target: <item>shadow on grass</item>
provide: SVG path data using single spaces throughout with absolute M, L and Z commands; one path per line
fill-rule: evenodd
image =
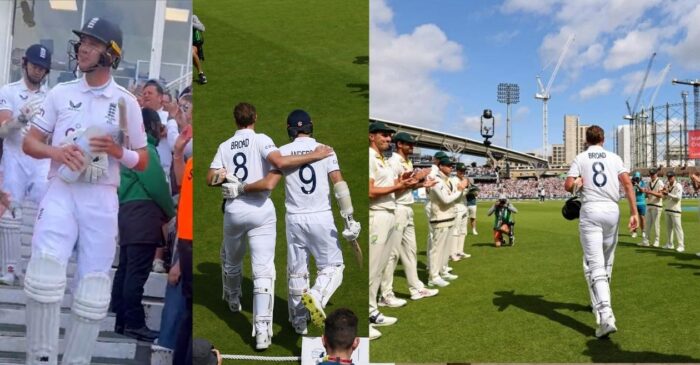
M 231 312 L 226 302 L 221 299 L 222 292 L 221 269 L 220 264 L 209 262 L 197 264 L 197 268 L 201 274 L 194 275 L 196 295 L 194 297 L 194 303 L 205 307 L 215 314 L 248 345 L 252 351 L 255 347 L 255 341 L 251 334 L 253 325 L 244 314 Z M 281 332 L 273 334 L 272 345 L 283 347 L 294 353 L 299 353 L 301 349 L 297 345 L 298 335 L 288 321 L 287 314 L 287 300 L 275 295 L 273 321 L 282 328 Z M 253 284 L 250 279 L 244 276 L 241 285 L 242 294 L 241 305 L 244 311 L 252 311 L 253 305 L 252 300 Z
M 559 310 L 567 310 L 575 312 L 590 312 L 590 306 L 573 303 L 568 303 L 556 302 L 545 300 L 543 295 L 538 295 L 516 294 L 514 290 L 509 291 L 497 291 L 493 293 L 497 296 L 493 299 L 493 304 L 498 307 L 498 311 L 503 311 L 512 306 L 539 315 L 568 327 L 580 333 L 585 336 L 594 336 L 595 329 L 571 317 L 559 312 Z
M 651 254 L 655 254 L 659 257 L 672 257 L 681 261 L 695 261 L 699 257 L 692 253 L 686 253 L 688 252 L 683 253 L 672 250 L 660 248 L 652 247 L 640 247 L 636 251 L 640 253 Z
M 357 89 L 350 92 L 355 93 L 364 98 L 367 99 L 369 98 L 369 85 L 366 83 L 348 83 L 345 85 L 349 88 Z
M 350 92 L 356 94 L 366 99 L 369 99 L 369 83 L 346 83 L 346 88 L 357 89 Z M 356 56 L 352 64 L 363 65 L 369 65 L 369 56 Z
M 619 347 L 621 346 L 610 340 L 601 340 L 593 339 L 586 343 L 587 349 L 583 351 L 583 355 L 590 356 L 592 362 L 597 363 L 609 362 L 620 363 L 635 363 L 640 362 L 663 363 L 699 363 L 700 359 L 685 355 L 666 354 L 648 351 L 625 351 Z

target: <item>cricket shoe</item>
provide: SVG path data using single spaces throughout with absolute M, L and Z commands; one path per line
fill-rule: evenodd
M 636 230 L 635 232 L 632 232 L 631 235 L 632 238 L 636 238 L 637 236 Z
M 407 301 L 404 299 L 396 298 L 393 293 L 391 294 L 390 294 L 385 297 L 380 298 L 378 305 L 382 307 L 389 307 L 396 308 L 401 307 L 407 304 Z
M 449 281 L 451 281 L 456 279 L 460 276 L 449 273 L 446 272 L 441 274 L 442 279 Z
M 461 252 L 456 255 L 458 255 L 465 259 L 468 258 L 472 257 L 471 256 L 470 254 L 462 252 Z
M 461 260 L 463 258 L 460 255 L 456 254 L 452 255 L 450 255 L 449 258 L 451 261 L 456 262 Z
M 431 297 L 436 295 L 440 292 L 438 291 L 440 290 L 436 289 L 423 288 L 411 295 L 411 299 L 414 300 L 418 300 L 424 298 Z
M 453 268 L 448 266 L 444 266 L 442 270 L 443 272 L 447 272 L 448 273 L 453 271 Z
M 615 322 L 615 318 L 613 314 L 606 314 L 608 315 L 603 315 L 603 317 L 600 324 L 596 330 L 595 335 L 598 338 L 603 338 L 608 336 L 608 335 L 617 331 L 616 323 Z
M 472 230 L 472 234 L 476 236 L 477 234 L 478 236 L 478 232 L 476 230 Z
M 666 244 L 662 247 L 665 249 L 669 249 L 673 250 L 674 248 L 673 244 L 669 243 Z
M 380 311 L 375 311 L 375 315 L 370 315 L 369 320 L 371 325 L 376 326 L 388 326 L 392 325 L 396 323 L 398 319 L 396 317 L 392 317 L 386 316 L 379 312 Z
M 296 333 L 302 335 L 307 335 L 308 333 L 307 324 L 307 320 L 304 316 L 303 318 L 294 319 L 293 326 Z
M 325 313 L 320 303 L 316 299 L 316 298 L 307 291 L 302 294 L 302 302 L 309 313 L 310 318 L 313 324 L 319 327 L 323 328 L 326 317 Z
M 658 241 L 656 241 L 655 243 L 654 241 L 653 247 L 659 247 L 660 245 Z
M 681 253 L 685 251 L 685 250 L 684 246 L 678 246 L 676 249 L 677 252 Z
M 256 350 L 266 350 L 271 344 L 272 331 L 271 329 L 272 323 L 264 321 L 262 321 L 254 324 L 256 331 L 255 337 L 256 341 Z
M 369 339 L 372 340 L 378 339 L 378 338 L 382 336 L 381 332 L 376 329 L 375 329 L 373 325 L 370 325 L 369 328 Z
M 438 278 L 434 280 L 429 280 L 428 285 L 431 286 L 445 287 L 449 285 L 450 283 L 441 278 Z
M 650 245 L 648 241 L 644 241 L 640 243 L 639 242 L 638 246 L 645 247 L 649 247 Z

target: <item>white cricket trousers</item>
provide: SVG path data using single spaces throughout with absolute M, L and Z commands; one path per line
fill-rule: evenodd
M 674 246 L 674 235 L 678 243 L 678 248 L 684 248 L 684 233 L 682 228 L 681 221 L 682 216 L 681 213 L 671 212 L 667 210 L 665 211 L 666 221 L 666 236 L 667 238 L 666 243 L 670 246 Z
M 389 238 L 390 244 L 394 247 L 390 256 L 387 266 L 384 271 L 381 283 L 381 293 L 384 298 L 393 293 L 393 282 L 394 272 L 400 258 L 403 265 L 411 296 L 424 288 L 424 284 L 420 281 L 417 271 L 417 247 L 415 234 L 414 217 L 414 212 L 410 205 L 397 204 L 397 208 L 395 212 L 396 220 L 396 227 Z
M 389 244 L 389 238 L 395 228 L 395 216 L 394 211 L 386 210 L 370 210 L 369 214 L 370 226 L 370 249 L 369 286 L 369 313 L 371 314 L 377 311 L 377 297 L 382 278 L 382 274 L 387 265 L 391 252 L 391 248 Z
M 657 207 L 649 205 L 647 205 L 646 220 L 646 225 L 645 230 L 646 236 L 643 243 L 648 243 L 651 238 L 652 228 L 654 231 L 654 245 L 658 247 L 660 236 L 660 226 L 661 214 L 662 208 Z

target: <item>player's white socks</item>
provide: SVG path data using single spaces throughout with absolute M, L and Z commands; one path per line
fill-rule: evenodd
M 60 312 L 60 305 L 64 294 L 66 283 L 66 267 L 55 258 L 49 255 L 36 254 L 30 259 L 26 273 L 24 290 L 27 296 L 26 314 L 27 364 L 32 365 L 57 365 Z

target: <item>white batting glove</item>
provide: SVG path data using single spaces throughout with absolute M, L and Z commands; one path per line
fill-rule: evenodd
M 353 219 L 352 215 L 348 215 L 350 216 L 345 217 L 345 228 L 342 233 L 343 238 L 348 241 L 355 241 L 359 237 L 361 230 L 361 224 Z
M 99 179 L 101 177 L 107 173 L 108 167 L 108 156 L 105 152 L 96 153 L 96 154 L 86 169 L 83 176 L 85 181 L 92 183 L 96 183 Z
M 226 177 L 226 169 L 224 168 L 223 168 L 215 170 L 215 171 L 214 177 L 213 175 L 211 183 L 212 186 L 216 186 L 220 185 L 225 181 Z
M 222 190 L 222 194 L 224 199 L 236 199 L 239 195 L 244 194 L 244 190 L 246 183 L 238 180 L 235 176 L 231 175 L 232 179 L 230 181 L 228 176 L 227 179 L 228 182 L 221 184 Z
M 41 107 L 44 99 L 40 97 L 36 97 L 31 99 L 20 108 L 20 114 L 17 118 L 20 123 L 26 124 L 36 115 L 41 113 Z

